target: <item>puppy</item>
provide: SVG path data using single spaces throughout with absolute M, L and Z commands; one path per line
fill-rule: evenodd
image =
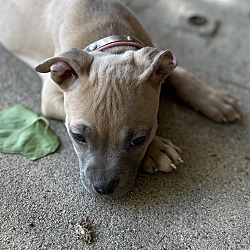
M 1 41 L 7 48 L 32 66 L 39 64 L 35 69 L 41 73 L 51 73 L 43 75 L 42 104 L 42 112 L 46 116 L 65 121 L 68 132 L 79 160 L 81 181 L 88 192 L 94 195 L 113 197 L 124 195 L 132 188 L 140 164 L 148 174 L 160 171 L 169 172 L 182 162 L 178 149 L 169 140 L 156 136 L 157 118 L 161 85 L 168 76 L 168 82 L 173 88 L 181 99 L 216 122 L 233 122 L 240 118 L 237 104 L 233 98 L 223 91 L 216 90 L 206 85 L 185 70 L 177 66 L 177 60 L 170 51 L 161 51 L 154 47 L 151 39 L 140 23 L 127 7 L 117 0 L 18 0 L 6 1 L 0 0 L 2 11 L 0 19 Z

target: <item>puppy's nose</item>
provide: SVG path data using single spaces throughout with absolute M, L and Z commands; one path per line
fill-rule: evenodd
M 106 181 L 100 180 L 102 181 L 96 181 L 93 186 L 94 186 L 95 191 L 99 194 L 104 195 L 109 195 L 113 194 L 116 186 L 117 186 L 118 182 L 118 180 Z

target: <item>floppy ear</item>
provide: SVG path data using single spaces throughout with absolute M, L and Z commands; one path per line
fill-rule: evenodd
M 50 58 L 46 60 L 40 64 L 35 68 L 37 72 L 44 73 L 50 72 L 51 79 L 56 83 L 64 90 L 82 74 L 86 73 L 89 71 L 91 64 L 93 60 L 93 56 L 81 50 L 77 49 L 72 49 L 65 52 L 55 57 Z
M 157 83 L 162 83 L 165 79 L 174 69 L 177 65 L 177 62 L 170 51 L 161 51 L 155 48 L 151 47 L 144 47 L 134 53 L 134 58 L 137 64 L 141 67 L 142 67 L 143 71 L 140 76 L 141 80 L 144 80 L 149 79 Z

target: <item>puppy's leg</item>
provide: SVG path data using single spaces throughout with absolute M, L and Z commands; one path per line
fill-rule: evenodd
M 179 148 L 175 146 L 172 142 L 167 139 L 156 136 L 155 136 L 151 143 L 150 143 L 148 147 L 142 163 L 143 170 L 149 174 L 153 174 L 158 171 L 169 172 L 173 169 L 176 169 L 176 166 L 183 162 L 180 156 L 179 157 L 180 150 Z
M 64 120 L 65 119 L 64 102 L 64 98 L 63 93 L 56 83 L 53 82 L 49 77 L 46 78 L 43 84 L 42 93 L 42 112 L 45 116 L 56 119 L 60 120 Z
M 168 84 L 169 82 L 176 92 L 179 97 L 190 105 L 196 110 L 201 111 L 205 115 L 211 119 L 217 122 L 233 122 L 240 118 L 239 108 L 236 101 L 225 91 L 219 90 L 209 86 L 202 82 L 196 78 L 190 73 L 183 69 L 179 67 L 174 70 L 174 72 L 166 79 Z

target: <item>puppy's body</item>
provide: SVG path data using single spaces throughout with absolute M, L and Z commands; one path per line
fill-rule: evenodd
M 152 42 L 148 35 L 137 20 L 127 8 L 119 2 L 111 0 L 66 0 L 62 1 L 58 0 L 47 0 L 43 1 L 25 0 L 10 0 L 9 2 L 1 1 L 1 8 L 3 10 L 0 22 L 1 38 L 1 42 L 14 53 L 19 56 L 28 59 L 32 62 L 36 62 L 33 66 L 48 58 L 73 48 L 83 49 L 92 42 L 111 35 L 122 35 L 126 34 L 137 37 L 140 40 L 147 46 L 152 46 Z
M 55 118 L 65 120 L 68 131 L 79 159 L 81 177 L 83 184 L 88 191 L 94 194 L 117 196 L 125 194 L 131 187 L 134 181 L 138 168 L 141 163 L 146 171 L 151 173 L 157 170 L 168 172 L 182 161 L 179 156 L 177 148 L 168 140 L 155 136 L 157 125 L 157 115 L 161 84 L 168 75 L 168 81 L 174 88 L 179 96 L 189 104 L 217 122 L 238 120 L 239 116 L 236 102 L 225 92 L 217 91 L 203 83 L 181 68 L 174 69 L 173 57 L 170 51 L 160 51 L 154 48 L 151 40 L 147 33 L 131 12 L 121 2 L 110 0 L 57 0 L 49 1 L 13 0 L 8 2 L 0 0 L 3 14 L 0 19 L 1 42 L 18 56 L 33 66 L 44 59 L 49 58 L 36 68 L 41 73 L 51 72 L 50 77 L 46 76 L 43 84 L 42 99 L 42 110 L 45 115 Z M 138 38 L 146 47 L 138 50 L 135 46 L 124 45 L 109 48 L 102 52 L 96 51 L 89 53 L 82 51 L 86 46 L 105 37 L 119 35 L 124 35 Z

